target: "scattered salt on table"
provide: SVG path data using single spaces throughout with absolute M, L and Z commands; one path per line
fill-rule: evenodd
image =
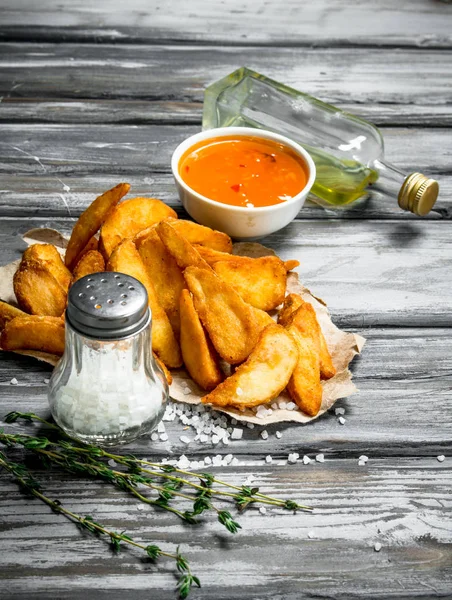
M 18 381 L 15 377 L 11 379 L 10 382 L 11 385 L 18 385 Z
M 166 433 L 161 433 L 160 436 L 160 440 L 163 441 L 167 441 L 168 439 L 168 434 Z
M 343 407 L 339 407 L 335 409 L 335 415 L 337 416 L 346 414 L 345 413 L 345 409 Z
M 267 430 L 263 430 L 260 435 L 262 436 L 260 437 L 264 440 L 268 439 L 269 436 Z
M 49 384 L 50 383 L 50 379 L 49 378 L 45 378 L 44 381 L 45 384 Z
M 321 453 L 317 455 L 316 456 L 315 458 L 316 462 L 323 463 L 325 460 L 324 455 L 325 454 Z
M 376 552 L 380 552 L 380 551 L 382 547 L 381 543 L 377 542 L 376 544 L 375 542 L 374 549 Z
M 190 444 L 191 442 L 190 438 L 187 436 L 180 436 L 180 441 L 186 444 Z
M 264 515 L 265 513 L 266 515 L 267 509 L 265 507 L 261 506 L 259 509 L 259 512 Z
M 440 462 L 444 462 L 445 458 L 445 455 L 439 455 L 438 457 L 437 455 L 437 460 Z
M 112 467 L 116 467 L 117 465 L 117 464 L 113 459 L 109 459 L 111 460 L 108 460 L 108 465 Z
M 276 434 L 276 438 L 281 439 L 282 437 L 282 433 L 280 431 L 276 431 L 275 436 Z
M 299 457 L 299 454 L 297 453 L 292 453 L 288 455 L 288 462 L 291 464 L 295 464 L 297 461 Z
M 358 460 L 365 463 L 370 459 L 367 458 L 369 457 L 365 455 L 361 455 Z
M 265 458 L 265 462 L 268 464 L 271 464 L 273 460 L 272 456 L 271 455 L 267 455 Z
M 310 458 L 306 455 L 304 455 L 302 461 L 303 459 L 303 464 L 307 465 L 308 464 L 312 462 L 311 458 Z
M 341 415 L 338 419 L 338 422 L 342 425 L 344 425 L 346 421 L 346 419 L 342 416 Z
M 231 439 L 235 440 L 239 440 L 242 439 L 243 433 L 243 429 L 235 428 L 234 428 L 231 434 Z
M 316 536 L 315 535 L 313 531 L 309 531 L 308 534 L 308 538 L 312 539 Z

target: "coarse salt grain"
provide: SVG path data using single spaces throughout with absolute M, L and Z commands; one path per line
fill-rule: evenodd
M 10 382 L 11 385 L 18 385 L 18 381 L 15 377 L 11 379 Z
M 358 460 L 365 463 L 366 462 L 370 459 L 367 458 L 369 457 L 365 455 L 361 455 Z
M 321 453 L 317 455 L 316 454 L 315 460 L 320 463 L 323 463 L 325 460 L 324 455 L 325 454 Z
M 243 391 L 239 386 L 236 390 L 236 394 L 239 396 L 242 396 L 243 395 Z
M 344 425 L 346 421 L 346 419 L 342 416 L 341 415 L 338 419 L 338 422 L 342 425 Z
M 261 506 L 259 509 L 259 512 L 264 515 L 265 513 L 266 515 L 267 509 L 265 507 Z
M 218 444 L 220 440 L 220 437 L 217 435 L 213 435 L 212 438 L 212 443 L 214 444 Z
M 299 457 L 299 454 L 297 453 L 292 453 L 288 455 L 288 462 L 291 464 L 295 464 L 297 461 Z
M 262 436 L 260 437 L 264 440 L 268 439 L 269 435 L 267 431 L 268 430 L 263 430 L 260 435 Z
M 366 466 L 366 461 L 358 461 L 358 466 Z
M 271 455 L 267 455 L 265 458 L 265 462 L 268 464 L 271 464 L 273 460 L 272 456 Z
M 231 434 L 231 439 L 235 440 L 239 440 L 242 439 L 243 433 L 243 429 L 235 428 L 234 428 Z
M 297 406 L 294 402 L 290 402 L 286 405 L 286 409 L 292 411 L 296 409 L 297 407 Z
M 233 466 L 237 466 L 239 463 L 239 461 L 235 456 L 231 462 L 232 467 Z
M 208 456 L 204 458 L 204 461 L 205 465 L 211 465 L 212 463 L 212 459 Z
M 438 457 L 437 455 L 437 460 L 440 462 L 444 462 L 445 458 L 445 455 L 439 455 Z
M 180 436 L 180 441 L 186 444 L 190 444 L 191 442 L 190 438 L 187 436 Z
M 49 378 L 45 378 L 44 381 L 45 384 L 49 384 L 50 383 L 50 379 Z
M 345 413 L 345 409 L 343 407 L 339 407 L 335 409 L 335 415 L 337 416 L 346 414 Z
M 254 429 L 254 425 L 255 427 L 254 423 L 248 422 L 247 421 L 246 426 L 250 429 Z
M 313 531 L 309 531 L 308 534 L 308 538 L 312 539 L 316 536 L 315 535 Z
M 159 437 L 158 433 L 154 432 L 151 435 L 151 439 L 152 441 L 156 441 L 160 438 Z
M 304 455 L 302 461 L 304 462 L 302 463 L 306 465 L 312 462 L 311 458 L 310 458 L 306 455 Z
M 374 549 L 376 552 L 380 552 L 380 551 L 382 547 L 381 543 L 377 542 L 376 544 L 375 542 Z
M 158 432 L 161 433 L 165 432 L 165 427 L 164 423 L 160 422 L 159 423 L 157 429 Z
M 188 395 L 192 392 L 191 391 L 188 387 L 183 389 L 183 393 L 184 395 Z
M 111 460 L 108 460 L 108 465 L 112 467 L 116 467 L 117 465 L 117 464 L 113 459 L 109 459 Z
M 275 436 L 277 437 L 275 438 L 281 439 L 282 437 L 282 433 L 280 431 L 276 431 Z
M 161 433 L 160 436 L 160 440 L 163 441 L 167 441 L 168 439 L 168 434 L 166 433 Z

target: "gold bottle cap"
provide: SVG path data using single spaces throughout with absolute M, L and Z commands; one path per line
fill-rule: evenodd
M 436 180 L 427 178 L 426 176 L 420 173 L 411 173 L 405 180 L 400 190 L 398 197 L 398 205 L 404 210 L 410 211 L 419 216 L 424 216 L 428 214 L 435 204 L 439 191 L 439 186 Z

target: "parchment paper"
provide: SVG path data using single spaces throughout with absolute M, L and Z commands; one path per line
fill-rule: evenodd
M 311 294 L 311 292 L 300 283 L 297 272 L 289 272 L 287 283 L 287 293 L 299 293 L 305 301 L 311 303 L 316 312 L 320 326 L 323 332 L 337 372 L 330 380 L 322 382 L 323 392 L 321 411 L 314 417 L 310 417 L 298 410 L 288 410 L 274 407 L 272 413 L 264 418 L 257 417 L 251 408 L 244 411 L 214 407 L 217 411 L 225 413 L 239 421 L 250 422 L 263 425 L 287 421 L 306 423 L 317 418 L 333 406 L 337 399 L 352 395 L 358 390 L 352 381 L 352 375 L 348 368 L 354 357 L 361 352 L 366 339 L 359 335 L 345 332 L 336 327 L 331 319 L 325 302 Z M 206 394 L 190 377 L 184 369 L 172 370 L 173 382 L 170 388 L 170 395 L 174 400 L 191 404 L 200 404 L 202 396 Z M 36 243 L 53 243 L 63 255 L 68 241 L 60 233 L 52 229 L 32 229 L 23 235 L 24 241 L 29 245 Z M 19 264 L 19 259 L 0 268 L 0 299 L 9 303 L 17 305 L 13 289 L 13 276 Z M 274 251 L 256 243 L 235 243 L 233 249 L 234 254 L 253 257 L 275 255 Z M 55 366 L 58 361 L 58 356 L 35 351 L 18 351 L 17 353 L 36 358 Z M 285 392 L 270 403 L 269 407 L 282 401 L 287 403 L 292 400 Z

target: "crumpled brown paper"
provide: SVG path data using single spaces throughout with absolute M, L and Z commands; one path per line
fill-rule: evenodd
M 280 403 L 288 403 L 292 400 L 285 392 L 268 404 L 269 409 L 273 404 L 272 413 L 263 418 L 257 417 L 254 410 L 248 409 L 243 412 L 236 409 L 226 409 L 215 407 L 215 410 L 226 413 L 239 421 L 250 422 L 263 425 L 286 421 L 305 423 L 314 420 L 333 406 L 337 399 L 352 395 L 358 390 L 352 381 L 352 375 L 348 367 L 353 358 L 361 352 L 366 339 L 359 335 L 345 332 L 336 327 L 331 319 L 325 303 L 320 299 L 312 295 L 310 291 L 301 284 L 296 273 L 292 272 L 288 274 L 287 293 L 298 293 L 307 301 L 311 303 L 316 312 L 319 323 L 323 332 L 337 372 L 335 376 L 329 380 L 322 382 L 323 394 L 321 409 L 316 417 L 309 417 L 297 409 L 275 408 Z M 199 404 L 206 392 L 197 386 L 184 369 L 172 371 L 173 382 L 170 388 L 170 395 L 174 400 L 191 404 Z M 24 241 L 29 245 L 36 243 L 53 243 L 63 255 L 68 241 L 60 233 L 52 229 L 32 229 L 23 235 Z M 19 264 L 18 260 L 0 268 L 0 299 L 16 305 L 16 300 L 13 289 L 13 276 Z M 246 242 L 234 244 L 233 253 L 253 257 L 275 254 L 274 251 L 259 244 Z M 59 357 L 46 353 L 34 351 L 20 351 L 16 353 L 36 358 L 55 366 Z

